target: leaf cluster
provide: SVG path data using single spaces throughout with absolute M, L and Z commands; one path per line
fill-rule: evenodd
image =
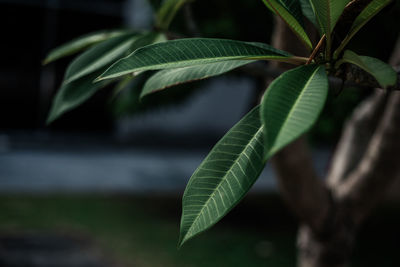
M 148 71 L 157 71 L 144 81 L 139 97 L 144 98 L 153 93 L 180 84 L 219 75 L 258 60 L 271 60 L 293 64 L 297 67 L 282 74 L 269 85 L 260 104 L 251 111 L 240 121 L 217 143 L 192 176 L 186 188 L 183 198 L 183 211 L 181 221 L 180 245 L 189 239 L 212 226 L 233 208 L 244 196 L 255 182 L 270 157 L 310 129 L 317 119 L 324 106 L 329 90 L 328 75 L 336 73 L 345 64 L 354 64 L 375 78 L 383 89 L 396 84 L 397 74 L 389 65 L 375 58 L 359 55 L 352 51 L 346 50 L 346 46 L 356 33 L 382 9 L 389 4 L 391 0 L 354 1 L 344 0 L 263 0 L 266 7 L 284 21 L 309 51 L 309 57 L 300 57 L 272 47 L 268 44 L 224 39 L 200 38 L 192 38 L 172 40 L 167 41 L 163 32 L 167 29 L 176 13 L 188 1 L 180 0 L 165 0 L 156 14 L 156 31 L 150 32 L 120 31 L 94 33 L 76 40 L 53 51 L 44 62 L 48 62 L 90 46 L 91 47 L 72 62 L 65 73 L 64 81 L 55 99 L 49 117 L 49 123 L 65 112 L 80 104 L 109 82 L 118 81 L 116 92 L 122 89 L 131 81 L 140 77 Z M 305 20 L 312 22 L 320 34 L 319 43 L 313 44 L 305 28 Z

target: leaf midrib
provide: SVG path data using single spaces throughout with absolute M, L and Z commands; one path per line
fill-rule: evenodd
M 184 240 L 185 242 L 185 237 L 190 233 L 191 233 L 193 228 L 195 224 L 193 223 L 195 222 L 199 219 L 205 209 L 204 207 L 206 207 L 211 200 L 215 195 L 218 190 L 222 185 L 227 176 L 232 169 L 232 167 L 227 170 L 225 175 L 223 176 L 213 192 L 207 200 L 203 206 L 203 207 L 193 221 L 193 222 L 183 238 L 181 244 Z M 262 133 L 264 127 L 260 125 L 260 127 L 255 133 L 250 140 L 243 149 L 244 152 L 247 148 L 252 147 L 251 144 L 252 142 L 255 138 L 260 132 Z M 241 152 L 234 161 L 232 165 L 230 166 L 235 166 L 239 161 L 240 156 L 244 153 L 242 152 Z
M 304 88 L 306 88 L 310 83 L 313 79 L 315 75 L 320 68 L 321 67 L 317 67 L 308 80 L 303 87 L 299 96 L 296 100 L 292 107 L 285 118 L 284 122 L 281 126 L 280 129 L 276 135 L 274 142 L 274 144 L 281 133 L 281 131 L 286 127 L 284 126 L 288 123 L 288 119 L 293 113 L 300 100 L 305 92 Z M 276 152 L 276 149 L 273 149 L 268 152 L 266 157 L 265 160 L 269 158 L 271 156 Z
M 99 81 L 105 79 L 113 78 L 119 76 L 139 71 L 156 70 L 167 69 L 182 68 L 200 65 L 205 64 L 220 62 L 224 62 L 234 60 L 254 60 L 271 59 L 275 59 L 279 60 L 280 59 L 285 60 L 290 58 L 290 57 L 278 55 L 272 55 L 270 56 L 267 55 L 263 56 L 254 57 L 244 56 L 229 56 L 221 57 L 203 58 L 184 60 L 176 61 L 167 63 L 153 64 L 151 66 L 147 66 L 139 67 L 125 71 L 116 72 L 105 76 L 101 76 L 94 81 Z M 173 66 L 178 63 L 183 65 L 177 67 Z M 114 64 L 116 64 L 120 61 L 118 61 Z

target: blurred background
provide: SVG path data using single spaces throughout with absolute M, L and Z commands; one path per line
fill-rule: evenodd
M 167 93 L 157 93 L 152 104 L 136 102 L 137 93 L 128 89 L 113 98 L 111 88 L 105 88 L 77 109 L 67 113 L 50 125 L 45 124 L 52 99 L 62 80 L 65 69 L 73 57 L 66 58 L 45 66 L 41 62 L 51 49 L 81 35 L 99 30 L 120 28 L 151 29 L 153 22 L 153 11 L 161 1 L 130 0 L 0 0 L 0 22 L 2 26 L 0 78 L 0 266 L 283 266 L 294 266 L 296 259 L 295 245 L 297 222 L 279 197 L 272 169 L 268 165 L 250 193 L 232 212 L 212 229 L 177 250 L 182 195 L 188 179 L 212 147 L 256 102 L 264 83 L 236 70 L 231 74 L 169 89 Z M 191 11 L 201 36 L 270 43 L 274 19 L 261 1 L 219 1 L 196 1 L 191 4 Z M 400 266 L 400 260 L 396 254 L 398 248 L 400 215 L 398 202 L 391 200 L 382 205 L 361 231 L 353 261 L 355 266 Z M 326 173 L 333 150 L 340 135 L 342 125 L 353 109 L 370 92 L 354 88 L 349 88 L 339 93 L 333 92 L 319 121 L 309 135 L 317 170 L 322 175 Z M 364 29 L 351 44 L 358 53 L 374 56 L 387 61 L 399 32 L 399 2 L 387 8 Z M 179 11 L 170 29 L 182 36 L 190 36 L 185 21 L 186 11 Z

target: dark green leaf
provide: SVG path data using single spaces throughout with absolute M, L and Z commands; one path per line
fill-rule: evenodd
M 47 64 L 51 62 L 59 59 L 76 53 L 93 45 L 103 41 L 126 33 L 126 30 L 115 30 L 113 31 L 101 31 L 88 34 L 75 39 L 60 46 L 50 51 L 46 58 L 43 62 L 43 64 Z
M 228 61 L 212 63 L 207 64 L 181 68 L 173 69 L 167 69 L 159 71 L 147 80 L 142 91 L 141 96 L 142 97 L 160 90 L 176 85 L 196 80 L 200 80 L 225 73 L 231 70 L 252 62 L 254 61 L 248 61 L 236 60 L 234 61 Z
M 189 39 L 181 39 L 150 45 L 139 49 L 125 58 L 120 60 L 114 64 L 104 73 L 97 80 L 113 78 L 129 73 L 148 70 L 152 70 L 178 68 L 232 60 L 251 60 L 270 59 L 288 62 L 294 61 L 298 62 L 299 58 L 291 56 L 289 53 L 276 49 L 265 44 L 257 44 L 231 40 L 221 39 L 193 38 Z
M 190 0 L 164 0 L 161 6 L 156 15 L 156 21 L 155 23 L 156 27 L 164 30 L 168 29 L 169 26 L 176 14 L 182 6 L 186 3 L 192 1 Z
M 64 83 L 69 83 L 95 71 L 112 63 L 116 60 L 121 58 L 126 55 L 127 52 L 134 42 L 140 35 L 133 33 L 129 33 L 112 38 L 92 47 L 92 48 L 88 50 L 75 59 L 69 66 L 66 71 L 64 79 Z
M 312 45 L 310 40 L 306 32 L 305 33 L 301 8 L 300 4 L 298 0 L 262 0 L 265 4 L 271 11 L 280 16 L 307 47 L 312 51 Z
M 186 188 L 183 198 L 183 210 L 181 221 L 180 239 L 179 244 L 181 246 L 185 242 L 196 235 L 212 226 L 233 208 L 245 195 L 254 183 L 263 169 L 265 164 L 262 159 L 263 149 L 263 132 L 260 120 L 259 107 L 254 109 L 233 127 L 214 147 L 192 176 Z
M 48 116 L 47 123 L 49 124 L 66 112 L 76 107 L 84 102 L 100 89 L 107 85 L 111 81 L 106 81 L 98 83 L 93 83 L 93 81 L 99 74 L 103 70 L 93 73 L 67 84 L 62 85 L 58 92 L 53 100 L 52 106 L 50 112 Z
M 330 35 L 345 7 L 351 0 L 309 0 L 312 6 L 316 15 L 317 20 L 321 28 L 321 31 L 327 35 L 327 39 Z
M 316 121 L 324 105 L 328 91 L 328 80 L 324 66 L 310 65 L 305 65 L 286 72 L 281 75 L 271 83 L 263 98 L 261 108 L 261 116 L 264 127 L 264 143 L 265 147 L 264 151 L 265 159 L 267 159 L 288 144 L 296 139 L 310 128 Z
M 344 48 L 356 33 L 371 19 L 393 0 L 373 0 L 366 6 L 362 12 L 358 15 L 354 21 L 348 34 L 335 52 L 335 58 L 337 58 Z
M 314 11 L 311 5 L 310 0 L 300 0 L 300 3 L 303 15 L 318 28 L 318 23 L 316 19 Z

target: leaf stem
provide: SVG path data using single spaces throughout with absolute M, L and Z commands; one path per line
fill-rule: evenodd
M 316 46 L 312 52 L 307 62 L 306 61 L 306 65 L 310 64 L 313 60 L 321 47 L 326 39 L 326 35 L 324 34 L 321 38 Z

